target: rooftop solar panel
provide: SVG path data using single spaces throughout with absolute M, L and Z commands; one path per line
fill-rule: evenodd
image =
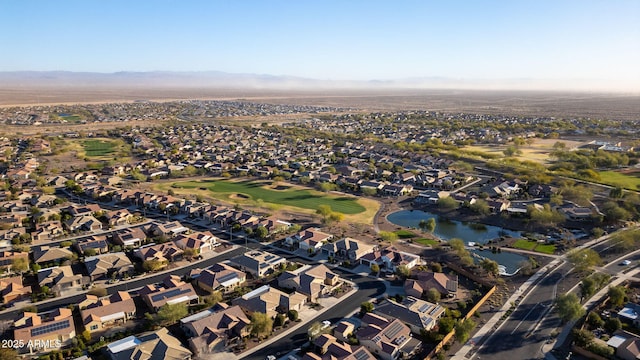
M 69 328 L 70 326 L 70 322 L 67 318 L 67 320 L 46 324 L 42 326 L 32 329 L 31 330 L 31 336 L 34 337 L 38 336 L 52 332 L 62 329 Z

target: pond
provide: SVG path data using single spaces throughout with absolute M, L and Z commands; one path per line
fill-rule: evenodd
M 421 220 L 427 220 L 434 217 L 436 221 L 436 227 L 433 234 L 444 240 L 449 240 L 453 238 L 457 238 L 461 239 L 467 243 L 474 243 L 485 244 L 490 240 L 498 238 L 502 236 L 508 236 L 517 238 L 521 237 L 521 233 L 495 226 L 464 222 L 446 219 L 435 214 L 418 210 L 402 210 L 388 215 L 387 218 L 391 223 L 405 227 L 418 228 Z
M 446 219 L 435 214 L 419 210 L 402 210 L 388 215 L 387 218 L 391 223 L 401 226 L 413 228 L 419 228 L 420 221 L 435 218 L 436 222 L 436 227 L 433 234 L 444 240 L 449 240 L 453 238 L 458 238 L 463 240 L 467 245 L 471 243 L 485 244 L 490 240 L 498 238 L 502 236 L 508 236 L 518 238 L 522 236 L 520 232 L 510 230 L 495 226 L 464 222 Z M 488 258 L 497 262 L 504 267 L 507 274 L 512 274 L 517 270 L 521 262 L 528 259 L 522 255 L 507 252 L 493 253 L 489 250 L 484 250 L 474 249 L 473 252 L 478 255 Z

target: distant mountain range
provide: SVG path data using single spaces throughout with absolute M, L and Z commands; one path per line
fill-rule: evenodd
M 498 80 L 468 79 L 457 79 L 441 77 L 423 77 L 389 80 L 351 81 L 335 80 L 322 80 L 288 76 L 280 76 L 256 74 L 240 74 L 215 71 L 191 72 L 170 72 L 166 71 L 105 73 L 58 71 L 18 71 L 16 72 L 0 72 L 0 88 L 75 87 L 110 88 L 193 88 L 276 89 L 290 90 L 301 89 L 458 89 L 475 89 L 498 90 L 508 89 L 529 90 L 575 90 L 604 91 L 615 90 L 607 86 L 606 82 L 594 80 L 567 80 L 505 79 Z

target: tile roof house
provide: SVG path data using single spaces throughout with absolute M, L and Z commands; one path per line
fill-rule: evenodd
M 125 225 L 131 222 L 134 216 L 126 209 L 118 209 L 120 210 L 115 210 L 107 213 L 108 222 L 109 226 L 118 226 Z
M 24 312 L 21 317 L 14 322 L 14 339 L 25 343 L 24 347 L 17 349 L 22 353 L 31 353 L 48 352 L 61 346 L 70 345 L 73 339 L 76 335 L 72 311 L 66 308 L 60 308 L 51 312 L 38 314 L 28 312 Z M 43 346 L 47 344 L 51 344 L 47 349 Z
M 320 264 L 312 267 L 308 265 L 293 271 L 286 271 L 278 277 L 278 286 L 282 288 L 292 289 L 306 296 L 308 302 L 316 302 L 319 297 L 329 294 L 339 284 L 339 276 L 324 265 Z
M 327 334 L 323 334 L 316 338 L 313 343 L 316 352 L 308 352 L 303 356 L 301 360 L 375 360 L 376 358 L 363 346 L 355 346 L 340 342 L 334 336 Z
M 372 251 L 374 247 L 361 241 L 351 238 L 345 238 L 335 242 L 322 245 L 322 253 L 331 256 L 356 262 L 364 255 Z
M 88 300 L 95 300 L 89 301 L 85 308 L 81 307 L 80 312 L 84 328 L 91 333 L 103 331 L 114 325 L 121 325 L 136 316 L 136 307 L 134 301 L 131 297 L 128 292 L 123 292 L 119 291 L 108 297 L 98 299 L 97 297 L 89 298 L 91 295 L 87 296 Z
M 83 215 L 81 216 L 77 216 L 70 219 L 64 222 L 64 224 L 68 230 L 72 232 L 85 230 L 86 231 L 94 231 L 101 230 L 103 227 L 102 223 L 93 216 L 91 215 Z
M 165 223 L 154 223 L 149 231 L 155 236 L 160 236 L 162 235 L 171 238 L 178 235 L 189 231 L 189 229 L 183 226 L 180 222 L 176 221 Z
M 458 288 L 458 279 L 457 275 L 451 275 L 440 273 L 421 271 L 411 273 L 411 278 L 405 280 L 404 289 L 407 295 L 419 298 L 423 297 L 429 289 L 434 288 L 443 296 L 448 297 L 456 296 Z
M 28 262 L 29 258 L 29 253 L 27 252 L 5 251 L 0 251 L 0 267 L 11 267 L 14 261 L 19 258 L 24 259 Z
M 191 351 L 183 346 L 179 340 L 170 334 L 168 330 L 164 327 L 157 330 L 144 333 L 134 336 L 130 336 L 111 343 L 106 346 L 106 352 L 110 360 L 190 360 L 192 356 Z
M 275 316 L 279 312 L 283 313 L 292 310 L 300 310 L 302 306 L 306 301 L 306 296 L 296 292 L 288 294 L 267 285 L 261 287 L 233 300 L 233 305 L 238 305 L 251 312 L 258 312 L 266 314 L 271 317 Z
M 419 256 L 400 251 L 396 247 L 390 246 L 383 249 L 364 254 L 360 259 L 360 264 L 371 266 L 374 264 L 378 265 L 381 270 L 386 270 L 394 273 L 398 266 L 406 266 L 409 270 L 419 263 L 420 258 Z
M 362 326 L 355 334 L 361 345 L 365 346 L 370 352 L 374 353 L 384 360 L 394 360 L 398 358 L 407 358 L 413 355 L 419 349 L 421 342 L 411 336 L 411 329 L 399 319 L 390 319 L 371 313 L 366 313 L 362 319 L 362 323 L 367 325 Z
M 139 290 L 139 293 L 143 301 L 152 309 L 157 312 L 164 304 L 175 304 L 179 303 L 194 304 L 198 303 L 199 298 L 192 285 L 189 283 L 182 282 L 178 277 L 170 276 L 163 281 L 163 286 L 156 284 L 148 285 Z
M 253 250 L 241 255 L 230 259 L 229 262 L 232 266 L 236 267 L 243 271 L 250 273 L 256 277 L 261 277 L 272 272 L 282 264 L 286 263 L 286 259 L 280 256 L 266 252 L 257 250 Z
M 623 330 L 617 330 L 606 343 L 607 345 L 615 350 L 615 355 L 617 359 L 628 360 L 635 360 L 640 359 L 640 336 Z
M 4 304 L 8 304 L 15 301 L 18 301 L 24 298 L 28 298 L 32 294 L 31 286 L 23 286 L 23 280 L 22 276 L 15 276 L 13 277 L 0 278 L 0 294 L 2 298 Z
M 246 274 L 243 272 L 223 263 L 218 263 L 198 273 L 194 278 L 193 283 L 200 288 L 206 291 L 211 292 L 218 290 L 225 292 L 231 291 L 242 284 L 246 281 Z
M 71 266 L 68 265 L 64 266 L 58 266 L 39 270 L 37 274 L 38 284 L 40 287 L 47 286 L 55 293 L 59 293 L 74 289 L 79 289 L 83 284 L 83 279 L 82 275 L 73 273 Z
M 46 223 L 36 224 L 35 231 L 31 233 L 32 237 L 32 240 L 34 243 L 48 241 L 64 235 L 64 229 L 60 221 L 51 221 Z
M 74 258 L 73 257 L 73 253 L 69 250 L 65 248 L 44 246 L 42 246 L 33 248 L 33 254 L 34 262 L 39 264 L 46 263 L 60 262 Z
M 134 266 L 124 252 L 120 252 L 116 253 L 108 253 L 85 258 L 84 264 L 91 279 L 93 281 L 101 279 L 108 279 L 114 276 L 121 277 L 126 274 L 128 275 L 132 275 L 134 271 Z
M 189 339 L 189 346 L 196 356 L 222 352 L 225 350 L 230 340 L 240 337 L 241 338 L 249 336 L 251 321 L 239 306 L 217 306 L 215 310 L 209 310 L 181 320 L 182 328 Z
M 333 239 L 333 235 L 319 231 L 318 229 L 307 229 L 301 231 L 298 233 L 289 237 L 285 238 L 285 243 L 292 247 L 297 247 L 303 250 L 315 252 L 320 250 L 322 248 L 323 244 L 332 239 Z
M 176 237 L 173 241 L 179 248 L 183 250 L 190 249 L 194 250 L 196 254 L 200 255 L 208 253 L 214 250 L 214 248 L 220 245 L 219 239 L 211 233 L 207 231 L 208 232 L 196 232 L 189 234 L 181 234 Z
M 107 235 L 97 235 L 78 239 L 74 246 L 80 254 L 84 255 L 85 251 L 89 249 L 93 250 L 99 254 L 107 253 L 109 251 L 109 247 L 107 241 Z
M 184 254 L 184 251 L 178 247 L 175 243 L 171 242 L 159 244 L 153 244 L 145 245 L 135 250 L 134 255 L 135 256 L 143 261 L 154 260 L 158 260 L 164 262 L 171 262 L 181 260 Z
M 390 300 L 385 300 L 376 306 L 374 313 L 382 316 L 388 319 L 398 319 L 410 327 L 413 333 L 419 334 L 422 329 L 426 330 L 430 330 L 437 325 L 438 320 L 445 314 L 445 308 L 439 305 L 424 301 L 408 295 L 401 304 Z
M 129 228 L 117 231 L 113 235 L 112 239 L 114 243 L 122 246 L 133 247 L 135 248 L 141 246 L 143 242 L 147 237 L 144 231 L 138 227 L 133 228 Z

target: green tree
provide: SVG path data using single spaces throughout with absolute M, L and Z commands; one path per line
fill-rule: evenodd
M 476 327 L 475 321 L 471 318 L 470 318 L 460 322 L 455 326 L 455 338 L 461 343 L 465 343 L 468 339 L 472 330 Z
M 622 324 L 620 320 L 619 319 L 614 317 L 611 317 L 605 321 L 604 325 L 603 325 L 605 330 L 609 333 L 613 333 L 618 330 L 622 328 Z
M 620 307 L 624 304 L 627 299 L 626 288 L 622 286 L 611 286 L 613 287 L 609 287 L 608 294 L 611 305 L 615 307 Z
M 17 272 L 21 274 L 25 272 L 29 269 L 29 264 L 28 259 L 24 258 L 13 258 L 11 267 L 12 271 Z
M 556 302 L 556 308 L 558 312 L 559 316 L 563 322 L 566 322 L 579 319 L 581 317 L 585 314 L 585 311 L 576 295 L 572 293 L 558 295 Z
M 376 274 L 380 271 L 380 267 L 376 264 L 372 264 L 370 267 L 372 273 Z
M 580 284 L 581 298 L 584 299 L 588 299 L 593 295 L 594 295 L 597 290 L 597 285 L 595 279 L 591 277 L 587 277 L 582 280 Z
M 204 299 L 204 303 L 208 306 L 212 306 L 222 301 L 223 299 L 222 293 L 219 291 L 213 291 L 210 295 L 204 296 L 203 301 Z
M 368 196 L 373 196 L 377 195 L 377 189 L 369 187 L 364 187 L 366 188 L 362 188 L 362 191 L 363 195 Z
M 410 268 L 405 265 L 400 265 L 396 267 L 396 274 L 401 277 L 406 279 L 407 278 L 409 277 L 411 271 Z
M 420 221 L 419 226 L 422 231 L 428 232 L 432 232 L 434 231 L 436 226 L 436 222 L 435 218 L 430 218 L 426 220 L 424 220 L 424 219 Z
M 486 200 L 480 199 L 476 199 L 476 201 L 472 204 L 469 207 L 470 210 L 480 215 L 487 215 L 491 212 L 488 204 Z
M 496 261 L 486 258 L 484 258 L 480 263 L 480 265 L 487 273 L 491 275 L 496 276 L 499 274 L 499 265 Z
M 268 235 L 269 232 L 268 231 L 265 226 L 258 226 L 255 231 L 256 236 L 260 239 L 265 239 Z
M 5 347 L 0 347 L 0 359 L 5 360 L 20 360 L 21 358 L 15 349 L 13 349 Z
M 370 302 L 364 302 L 361 304 L 360 311 L 361 314 L 365 314 L 373 311 L 374 307 L 374 304 Z
M 427 301 L 434 303 L 436 303 L 440 301 L 441 299 L 441 295 L 439 291 L 435 288 L 429 288 L 426 293 L 426 297 Z
M 446 210 L 450 210 L 455 209 L 458 207 L 458 202 L 454 199 L 450 197 L 446 197 L 444 198 L 440 198 L 437 203 L 437 206 L 442 209 Z
M 251 316 L 251 334 L 259 338 L 270 335 L 272 331 L 273 327 L 273 320 L 266 314 L 258 312 L 254 312 Z
M 188 315 L 188 309 L 185 305 L 180 303 L 172 304 L 167 303 L 161 307 L 158 311 L 157 316 L 157 320 L 160 326 L 164 326 L 173 324 Z
M 289 310 L 287 313 L 287 317 L 292 321 L 297 321 L 299 316 L 297 311 L 295 310 Z
M 443 317 L 439 320 L 438 325 L 438 332 L 441 334 L 445 335 L 452 331 L 454 328 L 456 324 L 455 320 L 451 317 L 446 316 L 448 317 Z
M 597 312 L 592 311 L 588 313 L 587 320 L 586 320 L 588 324 L 595 328 L 598 328 L 603 326 L 605 322 L 604 321 Z
M 600 265 L 602 261 L 598 253 L 591 249 L 576 249 L 568 253 L 567 258 L 575 267 L 577 271 L 586 271 L 592 268 L 592 267 Z
M 153 260 L 147 260 L 143 262 L 143 269 L 148 272 L 152 272 L 157 271 L 161 269 L 165 266 L 165 262 L 155 259 L 151 259 Z
M 378 234 L 383 241 L 387 241 L 391 243 L 393 243 L 398 239 L 398 235 L 396 233 L 387 231 L 380 231 Z

